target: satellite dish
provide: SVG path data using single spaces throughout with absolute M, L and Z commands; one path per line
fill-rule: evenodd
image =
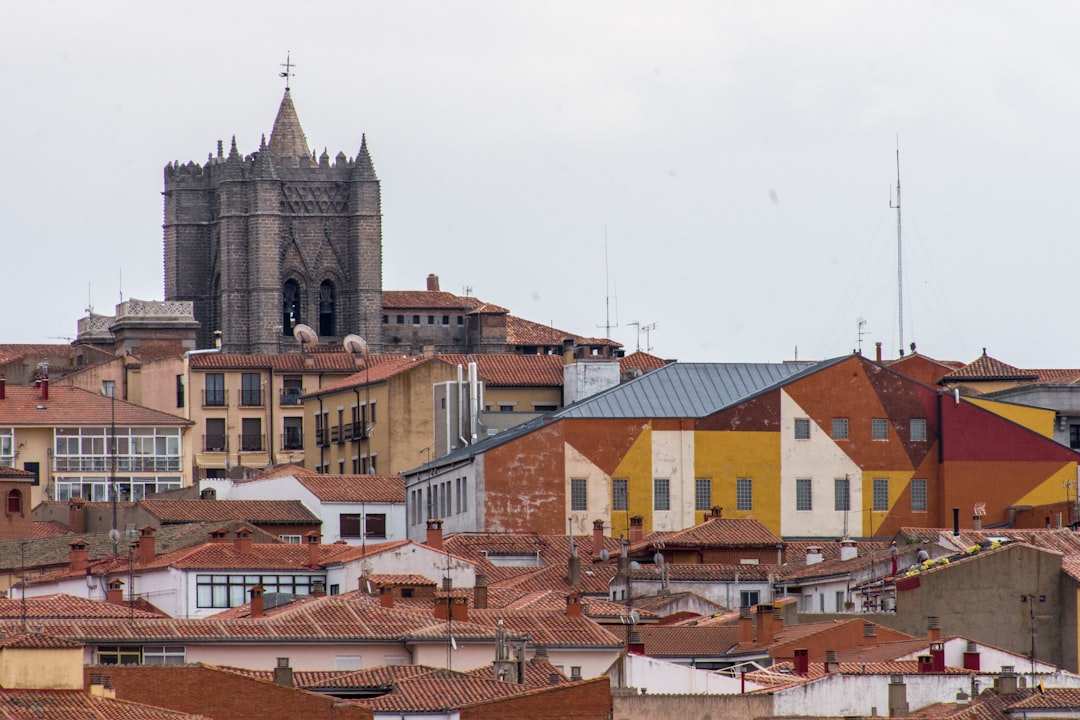
M 599 556 L 602 561 L 608 561 L 610 557 L 610 553 L 607 548 L 603 548 L 600 552 Z
M 640 619 L 640 612 L 636 609 L 632 609 L 630 613 L 629 618 L 630 624 L 635 625 L 639 623 Z
M 640 563 L 637 561 L 631 561 L 629 566 L 631 570 L 639 570 L 640 568 Z
M 660 552 L 656 552 L 654 555 L 654 563 L 657 565 L 664 565 L 664 555 Z
M 119 530 L 113 527 L 108 534 L 110 539 L 114 542 L 120 541 L 121 534 Z
M 455 652 L 458 648 L 458 646 L 456 640 L 453 636 L 451 636 L 450 640 L 452 648 Z
M 293 337 L 304 347 L 318 344 L 318 337 L 314 330 L 309 326 L 305 324 L 297 324 L 293 329 Z
M 345 351 L 355 355 L 360 355 L 367 359 L 369 351 L 368 345 L 362 337 L 356 334 L 349 334 L 343 339 L 342 344 Z

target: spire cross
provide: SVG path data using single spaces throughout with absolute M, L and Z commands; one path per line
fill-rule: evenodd
M 286 68 L 284 72 L 280 72 L 278 75 L 286 80 L 286 91 L 290 90 L 290 83 L 289 78 L 295 75 L 290 71 L 297 66 L 291 63 L 291 53 L 287 53 L 287 62 L 279 66 Z

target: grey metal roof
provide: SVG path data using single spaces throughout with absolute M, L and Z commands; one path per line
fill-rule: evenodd
M 844 357 L 818 362 L 758 363 L 672 363 L 562 408 L 508 429 L 473 445 L 464 447 L 403 474 L 407 476 L 460 462 L 534 431 L 558 419 L 569 418 L 700 418 L 789 381 L 796 375 L 812 372 L 845 358 Z
M 784 381 L 796 374 L 821 364 L 816 362 L 793 362 L 789 363 L 673 363 L 648 373 L 633 381 L 616 386 L 555 412 L 554 416 L 560 418 L 698 418 L 706 416 Z

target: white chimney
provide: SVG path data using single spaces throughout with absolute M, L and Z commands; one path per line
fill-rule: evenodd
M 846 538 L 841 541 L 840 555 L 841 561 L 847 561 L 856 558 L 858 555 L 856 541 Z
M 808 546 L 806 552 L 806 563 L 808 566 L 820 563 L 825 559 L 819 546 Z

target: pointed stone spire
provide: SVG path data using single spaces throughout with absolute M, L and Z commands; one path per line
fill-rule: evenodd
M 281 102 L 271 135 L 269 147 L 275 158 L 279 159 L 287 155 L 295 160 L 306 159 L 311 155 L 307 143 L 288 89 L 287 89 Z
M 228 158 L 230 159 L 239 158 L 239 154 L 237 146 L 236 139 L 235 135 L 233 135 L 231 140 L 231 144 L 229 153 Z
M 268 151 L 265 135 L 263 135 L 261 140 L 259 152 L 256 154 L 255 161 L 252 168 L 252 177 L 257 178 L 277 178 L 274 168 L 273 152 Z
M 354 167 L 352 173 L 353 177 L 359 179 L 376 179 L 373 163 L 366 144 L 366 133 L 362 137 L 362 141 L 360 149 L 356 157 Z

